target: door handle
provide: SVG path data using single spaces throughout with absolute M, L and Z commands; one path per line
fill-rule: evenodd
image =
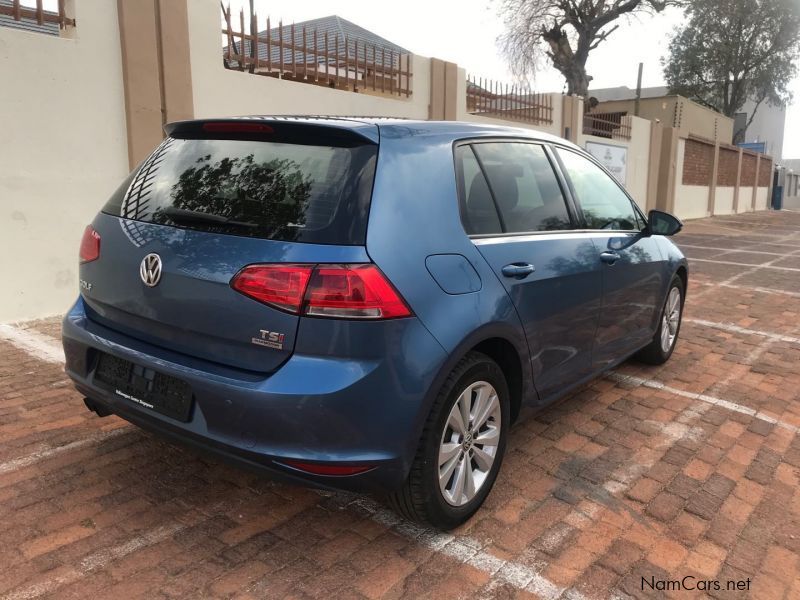
M 600 254 L 601 261 L 607 264 L 612 265 L 621 257 L 615 252 L 607 251 Z
M 534 265 L 526 263 L 514 263 L 504 266 L 501 270 L 503 275 L 507 277 L 519 279 L 523 279 L 535 271 Z

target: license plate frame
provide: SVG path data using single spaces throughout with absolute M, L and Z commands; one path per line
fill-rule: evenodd
M 182 422 L 188 422 L 191 418 L 194 400 L 190 384 L 180 379 L 100 351 L 94 373 L 95 384 L 136 405 Z

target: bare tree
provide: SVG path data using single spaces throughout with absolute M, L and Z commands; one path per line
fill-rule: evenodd
M 546 57 L 565 78 L 568 94 L 586 96 L 591 78 L 585 66 L 590 53 L 620 26 L 614 22 L 624 15 L 646 12 L 660 12 L 668 6 L 682 4 L 682 0 L 500 0 L 499 12 L 505 23 L 506 31 L 500 38 L 500 45 L 510 64 L 513 73 L 519 77 L 526 77 L 537 71 Z

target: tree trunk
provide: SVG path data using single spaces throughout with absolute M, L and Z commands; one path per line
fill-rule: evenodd
M 542 36 L 550 48 L 549 55 L 555 68 L 563 75 L 566 81 L 568 94 L 586 97 L 588 93 L 589 84 L 592 78 L 588 74 L 585 67 L 588 50 L 583 52 L 581 47 L 577 55 L 573 50 L 566 34 L 560 27 L 556 26 L 551 29 L 543 31 Z M 581 40 L 578 45 L 581 46 Z
M 587 99 L 588 95 L 589 84 L 592 78 L 587 74 L 585 67 L 575 64 L 569 73 L 563 73 L 567 83 L 567 91 L 568 95 L 576 95 Z

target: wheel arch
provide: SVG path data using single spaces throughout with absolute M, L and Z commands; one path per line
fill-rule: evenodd
M 496 322 L 485 325 L 463 339 L 449 354 L 449 358 L 440 369 L 430 392 L 435 397 L 444 381 L 455 366 L 465 355 L 472 351 L 480 352 L 488 356 L 498 364 L 506 377 L 509 386 L 512 422 L 517 418 L 526 398 L 530 398 L 533 403 L 538 402 L 538 394 L 534 385 L 532 370 L 527 341 L 510 323 Z
M 497 363 L 504 375 L 509 388 L 510 398 L 511 419 L 512 423 L 518 418 L 521 409 L 523 394 L 523 371 L 521 359 L 514 345 L 506 339 L 501 337 L 492 337 L 478 343 L 469 350 L 479 352 L 487 356 Z
M 688 270 L 685 264 L 681 264 L 674 273 L 681 279 L 683 286 L 684 294 L 685 296 L 688 286 Z

